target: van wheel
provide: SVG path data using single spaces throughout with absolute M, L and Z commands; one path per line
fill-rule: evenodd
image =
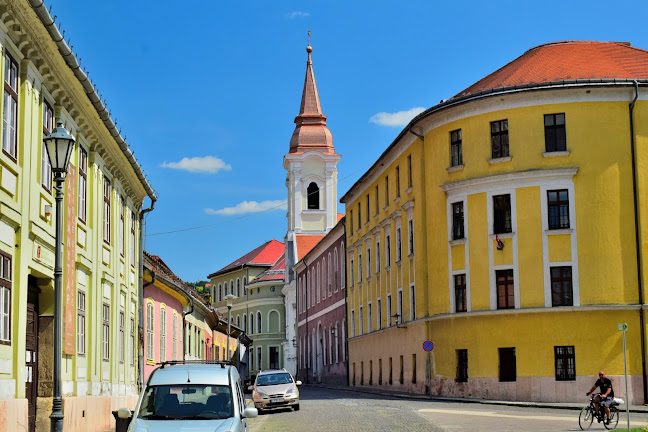
M 298 403 L 297 405 L 294 405 L 293 410 L 295 411 L 299 411 L 300 407 Z

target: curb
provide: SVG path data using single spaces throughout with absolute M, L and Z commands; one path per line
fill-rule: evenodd
M 488 405 L 497 405 L 522 407 L 543 408 L 571 410 L 581 410 L 588 403 L 579 404 L 540 402 L 511 401 L 476 399 L 448 397 L 431 396 L 418 394 L 402 393 L 392 393 L 388 391 L 371 390 L 360 387 L 352 387 L 334 386 L 323 384 L 304 384 L 307 386 L 326 388 L 334 390 L 365 393 L 402 399 L 417 400 L 426 400 L 440 402 L 463 403 L 468 403 Z M 630 412 L 635 413 L 648 413 L 648 406 L 630 406 Z M 619 412 L 626 412 L 625 404 L 619 406 Z

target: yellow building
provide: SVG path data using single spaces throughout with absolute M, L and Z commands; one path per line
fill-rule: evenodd
M 54 287 L 55 213 L 54 188 L 49 160 L 44 150 L 43 137 L 50 133 L 58 119 L 76 140 L 64 186 L 62 233 L 63 253 L 62 295 L 64 300 L 61 322 L 63 331 L 61 369 L 64 422 L 65 430 L 103 431 L 115 425 L 111 410 L 124 406 L 134 407 L 143 370 L 138 348 L 141 302 L 140 298 L 142 215 L 151 209 L 143 209 L 144 201 L 155 203 L 156 195 L 75 56 L 62 37 L 44 5 L 33 5 L 25 0 L 9 0 L 0 2 L 0 79 L 4 82 L 1 115 L 2 150 L 0 156 L 0 367 L 0 430 L 49 430 L 53 391 L 54 335 Z
M 340 201 L 346 204 L 348 249 L 349 366 L 352 383 L 457 397 L 542 401 L 582 401 L 602 368 L 612 378 L 616 395 L 625 398 L 622 334 L 616 324 L 626 322 L 630 403 L 646 403 L 646 326 L 644 317 L 646 257 L 642 248 L 647 238 L 646 207 L 648 153 L 640 151 L 648 142 L 648 53 L 624 43 L 562 42 L 538 46 L 457 95 L 419 114 Z M 432 351 L 423 350 L 427 339 L 435 344 Z

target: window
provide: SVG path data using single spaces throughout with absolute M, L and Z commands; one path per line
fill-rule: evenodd
M 257 312 L 257 333 L 262 333 L 262 316 L 261 312 Z
M 393 319 L 392 314 L 392 301 L 391 294 L 388 294 L 387 297 L 387 302 L 388 326 L 391 326 L 392 324 Z
M 368 193 L 366 196 L 366 223 L 368 223 L 370 219 L 370 197 Z
M 354 283 L 354 261 L 353 257 L 351 257 L 350 262 L 350 285 L 352 286 Z
M 120 243 L 121 241 L 120 248 L 120 254 L 123 258 L 125 254 L 126 234 L 125 215 L 126 207 L 126 203 L 125 198 L 123 195 L 121 199 L 120 224 L 121 222 L 120 231 L 121 229 Z
M 11 341 L 11 301 L 12 279 L 12 260 L 10 256 L 0 252 L 0 344 L 9 344 Z
M 323 257 L 322 261 L 321 274 L 321 290 L 322 299 L 323 301 L 326 297 L 326 278 L 327 270 L 326 265 L 326 261 Z
M 566 151 L 565 113 L 561 113 L 559 114 L 548 114 L 544 115 L 545 135 L 545 151 L 549 152 Z
M 109 361 L 110 355 L 110 308 L 109 304 L 104 303 L 102 306 L 102 316 L 103 322 L 102 327 L 102 331 L 103 341 L 102 339 L 103 350 L 102 357 L 104 361 Z
M 370 278 L 371 274 L 371 251 L 370 246 L 367 246 L 367 252 L 366 250 L 367 256 L 367 265 L 366 272 L 367 278 Z
M 136 216 L 134 211 L 131 211 L 130 238 L 130 247 L 131 261 L 131 265 L 134 269 L 136 260 L 135 246 L 136 244 L 135 238 L 136 222 Z
M 512 232 L 511 211 L 510 197 L 509 193 L 504 195 L 499 195 L 493 196 L 493 211 L 494 221 L 493 232 L 496 234 Z
M 388 382 L 390 385 L 393 384 L 393 360 L 391 356 L 389 359 L 389 378 Z
M 236 296 L 239 297 L 241 296 L 240 291 L 240 279 L 237 278 L 236 285 Z
M 346 261 L 344 253 L 345 248 L 344 247 L 344 242 L 342 242 L 340 248 L 340 272 L 341 276 L 340 278 L 341 284 L 341 288 L 345 287 L 346 278 L 345 269 L 345 265 Z
M 222 286 L 223 285 L 219 283 L 218 288 L 218 301 L 221 302 L 223 297 Z
M 330 253 L 329 252 L 327 279 L 327 286 L 328 296 L 331 296 L 332 294 L 333 275 L 332 270 L 332 262 Z M 337 278 L 337 271 L 336 273 L 336 277 L 335 281 Z M 335 261 L 335 266 L 337 266 L 337 264 Z
M 254 319 L 254 315 L 252 312 L 249 316 L 249 319 L 250 333 L 254 333 L 255 322 Z
M 124 344 L 125 338 L 125 315 L 124 311 L 120 311 L 119 316 L 119 362 L 123 364 L 125 360 L 125 348 Z
M 497 294 L 498 298 L 497 305 L 497 309 L 506 309 L 515 307 L 514 294 L 514 287 L 513 272 L 512 268 L 507 270 L 496 270 L 496 276 Z
M 498 348 L 499 356 L 499 382 L 512 382 L 516 381 L 516 352 L 514 347 L 512 348 Z
M 191 355 L 191 334 L 192 332 L 191 323 L 189 323 L 189 326 L 187 330 L 187 345 L 188 354 Z
M 550 267 L 551 282 L 552 302 L 552 307 L 563 306 L 573 306 L 572 266 L 562 266 L 558 267 Z
M 381 329 L 382 327 L 382 312 L 381 299 L 377 299 L 377 329 Z
M 351 336 L 355 336 L 355 312 L 353 309 L 351 312 Z
M 397 309 L 398 317 L 398 323 L 402 323 L 403 321 L 403 293 L 402 289 L 398 291 L 397 296 L 397 305 L 398 311 Z
M 400 370 L 399 379 L 399 383 L 402 384 L 404 383 L 404 364 L 403 357 L 401 354 L 400 359 Z
M 350 210 L 349 226 L 350 230 L 350 235 L 353 235 L 354 231 L 353 230 L 353 210 Z
M 18 65 L 10 55 L 5 54 L 5 71 L 3 117 L 3 152 L 9 156 L 12 160 L 17 161 L 17 125 L 18 103 Z
M 398 165 L 396 168 L 396 198 L 399 198 L 400 196 L 400 169 Z
M 135 320 L 134 316 L 131 316 L 130 321 L 130 365 L 134 367 L 135 357 L 136 356 L 135 349 Z
M 416 354 L 412 354 L 412 378 L 411 382 L 415 384 L 416 384 L 417 380 L 417 363 Z
M 314 182 L 311 182 L 307 188 L 307 203 L 308 209 L 320 209 L 319 189 L 318 185 Z
M 501 120 L 497 121 L 491 122 L 491 139 L 492 159 L 508 157 L 509 155 L 509 147 L 508 124 L 508 120 Z
M 82 356 L 85 355 L 85 322 L 86 316 L 85 295 L 82 291 L 78 291 L 77 296 L 77 353 Z
M 416 318 L 416 295 L 415 286 L 411 284 L 410 289 L 410 320 L 415 320 Z
M 364 332 L 364 320 L 363 307 L 362 304 L 359 308 L 359 333 L 361 336 Z
M 467 312 L 466 284 L 466 278 L 465 274 L 460 274 L 458 275 L 454 275 L 455 305 L 455 312 Z
M 317 266 L 316 281 L 316 291 L 317 301 L 319 304 L 320 300 L 321 280 L 320 277 L 320 266 L 319 262 Z
M 148 303 L 147 306 L 147 350 L 146 348 L 147 354 L 147 359 L 152 361 L 153 359 L 154 330 L 154 307 L 152 303 Z M 190 342 L 189 344 L 189 354 L 191 351 Z
M 391 263 L 391 250 L 390 239 L 390 235 L 387 235 L 386 238 L 386 257 L 385 259 L 386 263 L 386 267 L 389 267 Z
M 162 362 L 167 360 L 166 355 L 166 308 L 161 308 L 160 313 L 160 357 L 159 361 Z
M 389 178 L 387 175 L 385 178 L 385 199 L 386 207 L 389 206 Z
M 457 361 L 456 382 L 468 382 L 468 349 L 457 349 L 456 352 L 457 357 Z
M 262 370 L 262 349 L 261 347 L 257 347 L 257 354 L 258 370 Z M 229 356 L 228 358 L 230 358 Z
M 379 188 L 377 184 L 375 187 L 375 214 L 378 215 L 379 213 Z
M 464 228 L 464 219 L 463 202 L 461 201 L 452 204 L 452 236 L 453 240 L 462 239 L 465 237 Z
M 358 206 L 358 231 L 362 230 L 361 229 L 362 221 L 362 212 L 361 203 L 359 203 Z
M 413 224 L 413 220 L 408 220 L 408 254 L 410 255 L 414 254 L 414 245 Z
M 46 190 L 51 192 L 52 186 L 52 170 L 44 139 L 42 145 L 41 170 L 41 183 Z M 54 127 L 53 122 L 54 115 L 52 109 L 46 101 L 43 104 L 43 139 L 52 132 Z
M 279 361 L 279 348 L 277 347 L 269 347 L 269 368 L 272 369 L 278 369 L 280 368 Z
M 363 271 L 362 264 L 362 256 L 360 252 L 359 251 L 358 258 L 358 281 L 359 283 L 362 282 L 362 269 Z
M 247 325 L 247 314 L 244 314 L 243 317 L 243 330 L 246 334 L 248 332 Z
M 79 147 L 79 157 L 78 180 L 79 185 L 78 194 L 78 219 L 85 224 L 86 220 L 87 182 L 87 152 L 81 147 Z
M 412 159 L 411 155 L 408 155 L 407 159 L 408 167 L 408 188 L 412 188 L 413 183 L 412 164 Z
M 367 328 L 368 332 L 371 332 L 372 330 L 373 310 L 371 302 L 368 302 L 367 309 L 368 313 L 367 320 Z
M 378 273 L 380 272 L 381 260 L 381 254 L 380 243 L 378 240 L 376 243 L 376 273 Z
M 575 364 L 575 353 L 574 346 L 554 346 L 555 362 L 555 376 L 557 381 L 576 381 Z
M 397 247 L 396 254 L 396 262 L 400 262 L 402 257 L 402 253 L 401 244 L 402 243 L 401 232 L 400 228 L 396 228 L 396 249 Z
M 450 131 L 451 155 L 451 167 L 463 165 L 462 148 L 462 133 L 461 129 Z
M 548 229 L 566 229 L 570 228 L 569 211 L 569 204 L 568 191 L 564 189 L 562 190 L 553 190 L 547 191 L 548 207 Z
M 111 215 L 110 211 L 111 201 L 111 186 L 110 182 L 107 177 L 104 176 L 103 183 L 104 210 L 104 228 L 103 237 L 105 243 L 110 244 L 111 238 Z

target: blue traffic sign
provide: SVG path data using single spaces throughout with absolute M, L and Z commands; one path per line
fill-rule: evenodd
M 434 347 L 434 345 L 432 341 L 427 340 L 423 342 L 423 349 L 428 352 L 432 351 Z

